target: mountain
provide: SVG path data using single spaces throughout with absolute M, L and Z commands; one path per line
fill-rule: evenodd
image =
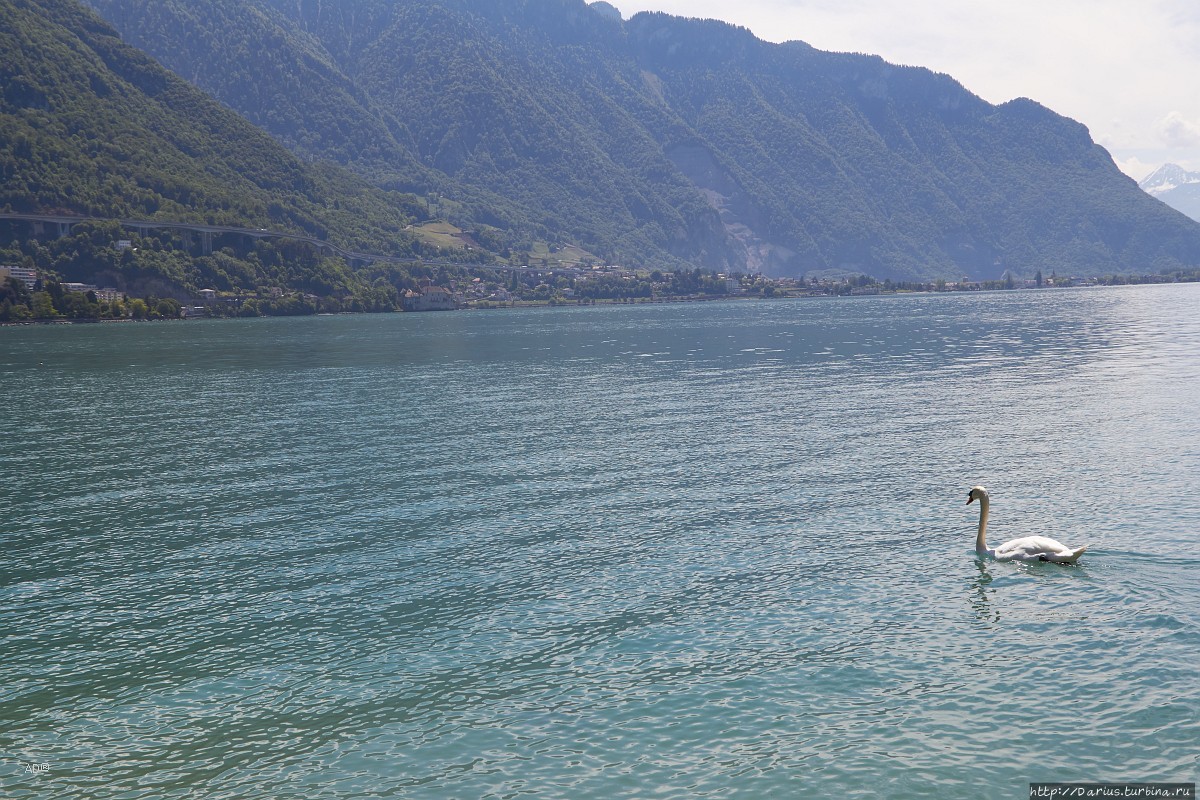
M 242 227 L 270 227 L 360 247 L 406 248 L 407 207 L 418 205 L 413 198 L 383 191 L 340 169 L 307 164 L 252 125 L 121 40 L 109 26 L 73 0 L 5 0 L 0 3 L 0 189 L 0 208 L 15 212 L 47 212 L 120 218 L 181 220 Z
M 1190 172 L 1174 164 L 1167 163 L 1139 182 L 1140 188 L 1175 209 L 1195 220 L 1200 221 L 1200 172 Z
M 611 19 L 620 20 L 623 18 L 619 9 L 603 0 L 597 0 L 594 2 L 590 2 L 589 8 Z
M 624 21 L 606 5 L 562 0 L 90 0 L 123 36 L 255 123 L 303 158 L 335 161 L 383 187 L 421 194 L 443 215 L 518 259 L 538 240 L 580 246 L 606 260 L 635 265 L 765 271 L 780 276 L 839 270 L 899 279 L 970 276 L 1031 275 L 1039 269 L 1078 274 L 1150 271 L 1200 265 L 1200 226 L 1141 193 L 1083 127 L 1026 98 L 992 106 L 947 76 L 862 55 L 824 53 L 798 42 L 772 45 L 728 24 L 644 12 Z
M 624 138 L 625 110 L 609 99 L 594 107 L 576 93 L 575 73 L 537 63 L 548 44 L 537 39 L 538 28 L 506 31 L 507 40 L 495 40 L 488 27 L 496 23 L 463 10 L 430 5 L 375 2 L 324 4 L 307 9 L 295 4 L 212 0 L 202 5 L 174 0 L 151 3 L 97 0 L 92 5 L 120 28 L 130 42 L 145 49 L 306 158 L 331 160 L 351 167 L 383 186 L 416 192 L 437 201 L 438 211 L 463 226 L 497 233 L 499 248 L 527 252 L 537 240 L 576 243 L 610 261 L 688 267 L 692 261 L 732 266 L 740 263 L 715 210 L 671 165 L 646 133 Z M 604 14 L 578 6 L 591 23 L 605 23 Z M 359 137 L 354 147 L 340 143 L 343 135 Z M 620 21 L 607 19 L 609 29 L 619 34 Z
M 235 228 L 262 228 L 322 240 L 353 250 L 383 252 L 405 257 L 434 252 L 406 229 L 427 212 L 423 199 L 383 189 L 335 165 L 306 162 L 237 114 L 121 40 L 115 30 L 76 0 L 0 0 L 0 211 L 12 214 L 46 214 L 198 223 Z M 74 281 L 111 286 L 129 294 L 190 299 L 201 287 L 243 293 L 271 287 L 314 293 L 328 299 L 323 307 L 383 310 L 396 306 L 396 293 L 417 283 L 407 270 L 383 267 L 354 271 L 341 260 L 297 241 L 230 234 L 201 237 L 148 228 L 135 233 L 112 221 L 84 222 L 58 238 L 45 237 L 34 222 L 0 219 L 0 263 L 19 264 Z M 274 311 L 290 313 L 282 300 Z

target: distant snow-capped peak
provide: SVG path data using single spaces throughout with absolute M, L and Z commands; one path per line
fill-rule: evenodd
M 1189 172 L 1176 164 L 1167 163 L 1139 182 L 1138 186 L 1148 193 L 1155 195 L 1162 194 L 1187 184 L 1200 184 L 1200 172 Z

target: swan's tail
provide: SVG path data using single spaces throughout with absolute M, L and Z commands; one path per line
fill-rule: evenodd
M 1088 546 L 1084 546 L 1075 550 L 1071 551 L 1071 556 L 1063 559 L 1060 563 L 1069 563 L 1074 564 L 1079 558 L 1088 548 Z

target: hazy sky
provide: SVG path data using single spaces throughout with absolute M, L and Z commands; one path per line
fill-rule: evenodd
M 822 50 L 872 53 L 898 64 L 922 66 L 949 74 L 986 101 L 997 103 L 1026 96 L 1085 124 L 1125 172 L 1138 180 L 1163 163 L 1172 162 L 1200 171 L 1200 4 L 1192 0 L 865 0 L 610 0 L 627 18 L 638 11 L 657 10 L 681 16 L 713 18 L 744 26 L 766 41 L 802 40 Z

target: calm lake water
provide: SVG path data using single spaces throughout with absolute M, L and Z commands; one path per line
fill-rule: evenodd
M 1200 285 L 1014 293 L 0 329 L 0 465 L 0 795 L 7 797 L 202 798 L 1027 797 L 1029 781 L 1196 781 L 1200 751 L 1200 499 Z M 977 507 L 964 504 L 975 483 L 992 491 L 991 542 L 1037 533 L 1092 547 L 1077 567 L 980 562 L 973 552 Z

